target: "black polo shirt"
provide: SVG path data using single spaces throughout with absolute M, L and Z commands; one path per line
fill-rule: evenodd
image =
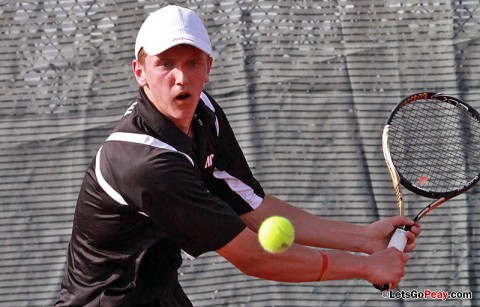
M 126 112 L 87 169 L 78 199 L 67 257 L 67 263 L 59 297 L 56 306 L 180 306 L 191 305 L 177 281 L 177 270 L 182 263 L 181 250 L 192 258 L 207 252 L 219 249 L 241 232 L 246 227 L 238 216 L 259 206 L 264 196 L 261 186 L 254 178 L 225 115 L 217 103 L 207 93 L 202 93 L 193 122 L 195 134 L 193 140 L 183 133 L 151 104 L 141 90 L 139 98 Z

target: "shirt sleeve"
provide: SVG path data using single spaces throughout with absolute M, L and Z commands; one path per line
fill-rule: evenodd
M 233 209 L 221 199 L 208 191 L 204 184 L 200 179 L 191 163 L 181 154 L 157 149 L 158 153 L 154 155 L 150 152 L 136 155 L 136 159 L 124 165 L 124 169 L 116 175 L 115 184 L 129 205 L 134 206 L 149 217 L 157 226 L 160 236 L 166 236 L 171 239 L 183 250 L 191 256 L 196 257 L 203 253 L 219 249 L 230 241 L 244 229 L 245 225 Z M 145 150 L 149 150 L 148 146 L 144 146 Z
M 214 171 L 213 178 L 210 182 L 208 187 L 211 192 L 219 197 L 229 204 L 235 211 L 239 215 L 249 212 L 260 205 L 265 195 L 262 187 L 253 175 L 249 165 L 242 151 L 231 127 L 226 116 L 218 104 L 214 103 L 219 126 L 219 134 L 217 143 L 216 154 L 214 161 Z

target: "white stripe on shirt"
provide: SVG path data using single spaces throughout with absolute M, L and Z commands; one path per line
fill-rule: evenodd
M 239 179 L 229 174 L 228 172 L 215 169 L 213 173 L 214 177 L 218 179 L 224 180 L 230 188 L 230 189 L 236 193 L 250 205 L 255 210 L 261 203 L 263 199 L 257 195 L 255 193 L 253 189 Z

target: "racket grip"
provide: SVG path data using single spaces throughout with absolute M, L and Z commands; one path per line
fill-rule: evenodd
M 398 228 L 397 228 L 394 233 L 389 243 L 387 248 L 392 247 L 392 246 L 403 252 L 407 242 L 406 234 L 406 230 Z
M 394 233 L 389 243 L 387 248 L 392 247 L 392 246 L 403 252 L 407 242 L 406 234 L 406 230 L 398 228 L 397 228 Z M 382 284 L 380 285 L 374 284 L 374 287 L 382 291 L 389 290 L 391 286 L 391 284 Z

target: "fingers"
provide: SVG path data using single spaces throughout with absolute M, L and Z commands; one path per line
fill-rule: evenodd
M 415 222 L 412 220 L 404 216 L 398 216 L 398 220 L 395 222 L 397 222 L 395 226 L 399 227 L 402 226 L 414 226 Z
M 408 230 L 406 234 L 407 240 L 407 244 L 404 250 L 405 252 L 409 252 L 413 251 L 416 245 L 415 246 L 415 241 L 416 237 L 420 235 L 421 230 L 420 229 L 420 224 L 418 223 L 414 223 L 414 224 L 409 231 Z
M 390 247 L 386 250 L 390 250 L 393 251 L 397 254 L 397 256 L 401 261 L 404 265 L 408 262 L 409 258 L 409 255 L 405 252 L 400 251 L 396 248 L 394 247 Z
M 421 232 L 421 228 L 419 223 L 409 219 L 407 217 L 403 216 L 395 216 L 392 224 L 397 227 L 408 226 L 410 227 L 406 233 L 407 241 L 407 246 L 405 250 L 405 251 L 409 251 L 413 250 L 414 246 L 414 242 L 417 236 L 419 236 Z
M 406 234 L 407 240 L 407 244 L 411 244 L 415 242 L 416 237 L 415 233 L 411 232 L 412 231 L 407 231 Z
M 395 281 L 390 283 L 390 287 L 389 290 L 392 290 L 398 287 L 402 278 L 405 276 L 405 271 L 406 270 L 402 269 L 399 274 Z
M 407 244 L 405 247 L 404 252 L 407 253 L 412 252 L 415 248 L 416 247 L 415 243 L 410 243 L 412 244 Z
M 421 232 L 421 228 L 419 223 L 417 222 L 415 223 L 414 224 L 409 231 L 413 233 L 415 236 L 419 236 Z
M 405 275 L 405 266 L 409 259 L 409 257 L 406 253 L 398 251 L 401 255 L 400 254 L 400 259 L 402 263 L 397 274 L 398 274 L 395 281 L 391 283 L 390 291 L 391 290 L 397 288 L 401 280 Z
M 401 258 L 404 264 L 405 264 L 407 263 L 409 259 L 409 255 L 407 253 L 403 252 L 401 256 Z M 402 276 L 403 278 L 403 275 Z
M 397 286 L 401 279 L 405 274 L 405 266 L 410 257 L 406 254 L 393 247 L 391 247 L 386 250 L 380 251 L 372 254 L 373 264 L 372 272 L 369 281 L 375 284 L 393 284 L 393 288 Z

